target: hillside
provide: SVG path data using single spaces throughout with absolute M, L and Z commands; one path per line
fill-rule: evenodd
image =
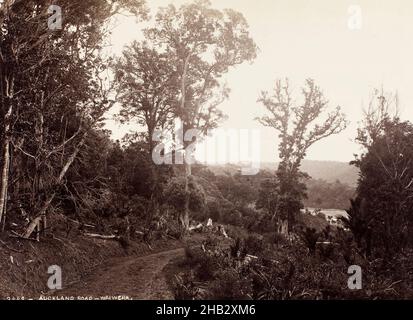
M 320 179 L 332 183 L 338 180 L 343 183 L 353 187 L 357 184 L 358 169 L 345 162 L 327 161 L 323 161 L 305 160 L 302 164 L 302 170 L 310 175 L 314 179 Z M 211 165 L 207 167 L 216 174 L 225 174 L 226 172 L 233 174 L 240 170 L 240 165 L 228 164 L 226 165 Z M 276 169 L 278 164 L 276 163 L 265 162 L 261 164 L 261 169 L 272 171 Z

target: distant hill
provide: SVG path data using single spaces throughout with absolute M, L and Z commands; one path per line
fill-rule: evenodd
M 358 169 L 350 164 L 345 162 L 325 161 L 308 161 L 303 161 L 302 168 L 303 171 L 308 173 L 312 178 L 317 179 L 322 179 L 328 182 L 334 182 L 338 180 L 343 183 L 347 184 L 351 186 L 356 186 L 358 177 Z
M 321 179 L 330 182 L 334 182 L 337 180 L 350 186 L 354 187 L 357 183 L 358 173 L 358 169 L 345 162 L 329 161 L 323 161 L 305 160 L 302 164 L 302 171 L 306 172 L 314 179 Z M 240 165 L 228 164 L 226 165 L 211 165 L 207 167 L 216 174 L 223 174 L 227 173 L 234 174 L 240 170 Z M 271 171 L 275 171 L 278 165 L 277 163 L 271 163 L 261 163 L 261 169 Z

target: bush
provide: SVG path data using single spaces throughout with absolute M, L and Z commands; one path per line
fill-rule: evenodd
M 221 209 L 220 204 L 216 201 L 212 200 L 214 201 L 208 201 L 207 206 L 207 211 L 208 217 L 212 219 L 215 223 L 216 222 L 221 220 Z
M 201 257 L 204 253 L 201 249 L 197 247 L 193 247 L 193 248 L 187 246 L 186 248 L 185 246 L 185 255 L 186 259 L 185 260 L 185 264 L 193 269 L 195 269 L 201 260 Z
M 317 242 L 321 235 L 321 233 L 317 232 L 315 228 L 310 228 L 306 227 L 299 232 L 299 236 L 302 241 L 304 244 L 309 250 L 310 254 L 314 255 L 316 250 L 316 246 Z
M 234 244 L 230 246 L 230 253 L 232 258 L 238 259 L 242 259 L 246 256 L 247 252 L 246 252 L 244 243 L 242 239 L 241 238 L 237 238 Z
M 204 281 L 206 281 L 214 279 L 215 274 L 219 269 L 220 267 L 218 262 L 215 258 L 209 255 L 205 254 L 203 256 L 199 257 L 198 264 L 198 266 L 196 270 L 196 274 L 199 280 Z
M 238 273 L 232 270 L 222 270 L 217 273 L 216 280 L 212 282 L 208 288 L 209 292 L 208 298 L 215 300 L 241 300 L 250 299 L 249 295 L 248 295 L 251 290 L 251 282 L 249 279 L 241 278 Z
M 173 290 L 174 296 L 176 300 L 193 300 L 199 298 L 200 290 L 198 286 L 195 282 L 195 278 L 192 272 L 188 273 L 185 273 L 175 276 L 175 280 L 173 282 Z
M 318 248 L 320 256 L 323 260 L 327 260 L 328 259 L 333 260 L 335 257 L 335 249 L 334 244 L 324 244 L 319 246 L 318 247 Z
M 275 229 L 274 223 L 268 215 L 262 215 L 256 217 L 254 223 L 250 224 L 250 225 L 249 229 L 254 232 L 263 233 L 273 232 Z
M 229 237 L 233 239 L 241 238 L 243 239 L 247 237 L 250 233 L 246 230 L 240 227 L 235 226 L 231 225 L 226 225 L 228 226 L 225 226 L 226 231 Z
M 278 232 L 270 232 L 272 233 L 268 233 L 265 238 L 268 243 L 273 244 L 277 246 L 288 245 L 289 243 L 285 236 L 282 234 Z
M 186 196 L 185 191 L 185 179 L 181 177 L 177 177 L 170 180 L 163 193 L 163 197 L 164 197 L 168 205 L 178 211 L 184 207 L 185 203 Z M 190 195 L 189 207 L 192 212 L 201 211 L 205 208 L 205 200 L 206 196 L 204 191 L 202 187 L 192 178 L 190 178 L 189 185 L 188 184 Z
M 241 212 L 237 210 L 232 210 L 228 212 L 227 211 L 224 215 L 223 213 L 222 219 L 223 223 L 232 225 L 237 226 L 243 226 L 243 221 Z
M 336 247 L 319 248 L 320 255 L 308 255 L 306 247 L 300 242 L 286 242 L 276 248 L 258 236 L 250 236 L 237 239 L 230 248 L 222 247 L 215 237 L 208 240 L 207 252 L 192 250 L 188 250 L 186 257 L 195 263 L 192 274 L 187 274 L 180 283 L 176 284 L 180 296 L 199 299 L 264 299 L 268 300 L 313 299 L 370 299 L 413 298 L 413 276 L 411 272 L 411 251 L 398 256 L 390 263 L 383 259 L 376 259 L 370 262 L 358 255 L 354 245 L 346 237 L 347 233 L 336 231 L 332 240 Z M 353 256 L 350 263 L 360 265 L 363 271 L 363 290 L 348 290 L 347 284 L 348 278 L 349 256 Z M 316 237 L 314 230 L 309 229 L 303 232 L 303 236 L 313 249 Z M 246 259 L 244 254 L 255 251 L 258 259 Z M 326 231 L 322 239 L 328 238 L 332 235 Z M 279 235 L 274 233 L 266 236 L 270 237 Z
M 257 255 L 257 254 L 261 254 L 265 251 L 266 247 L 266 245 L 262 237 L 261 236 L 253 235 L 249 235 L 245 240 L 245 247 L 248 254 Z

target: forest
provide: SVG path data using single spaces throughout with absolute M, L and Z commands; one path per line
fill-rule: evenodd
M 274 144 L 279 141 L 274 159 L 278 164 L 273 170 L 265 168 L 255 175 L 243 175 L 239 169 L 228 170 L 189 160 L 191 143 L 204 140 L 208 131 L 219 127 L 226 117 L 220 107 L 228 97 L 231 87 L 222 78 L 232 69 L 244 64 L 252 64 L 260 52 L 243 14 L 232 9 L 218 10 L 207 0 L 196 0 L 180 6 L 170 5 L 151 13 L 144 0 L 2 0 L 0 4 L 0 123 L 0 176 L 0 296 L 33 295 L 45 290 L 48 265 L 62 263 L 71 272 L 90 273 L 88 255 L 99 255 L 102 264 L 111 253 L 132 256 L 173 247 L 184 248 L 184 254 L 169 262 L 167 268 L 167 282 L 174 299 L 251 299 L 255 300 L 316 299 L 413 299 L 413 124 L 399 116 L 397 94 L 379 89 L 374 91 L 354 139 L 363 151 L 350 163 L 357 175 L 353 185 L 336 178 L 311 177 L 303 168 L 308 150 L 319 141 L 342 132 L 349 124 L 341 107 L 332 107 L 315 79 L 302 79 L 302 83 L 291 84 L 288 79 L 274 79 L 273 90 L 256 96 L 261 115 L 255 123 L 273 129 Z M 107 55 L 111 19 L 120 14 L 133 15 L 142 26 L 143 39 L 134 41 L 119 55 Z M 105 125 L 109 114 L 117 106 L 119 110 L 115 116 L 117 123 L 133 125 L 136 131 L 116 141 Z M 197 135 L 181 141 L 180 148 L 166 149 L 166 136 L 175 134 L 176 124 L 180 122 L 182 133 L 196 128 Z M 359 265 L 363 275 L 362 289 L 350 290 L 348 268 Z M 339 209 L 345 212 L 333 225 L 319 209 Z M 155 163 L 153 154 L 186 159 L 182 164 Z M 59 8 L 63 8 L 63 19 L 59 18 Z M 66 251 L 67 258 L 56 257 Z

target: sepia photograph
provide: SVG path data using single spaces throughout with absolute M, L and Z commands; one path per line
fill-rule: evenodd
M 413 1 L 403 0 L 0 0 L 0 300 L 73 301 L 86 300 L 151 301 L 151 316 L 186 318 L 213 315 L 257 316 L 261 301 L 332 301 L 413 300 Z

